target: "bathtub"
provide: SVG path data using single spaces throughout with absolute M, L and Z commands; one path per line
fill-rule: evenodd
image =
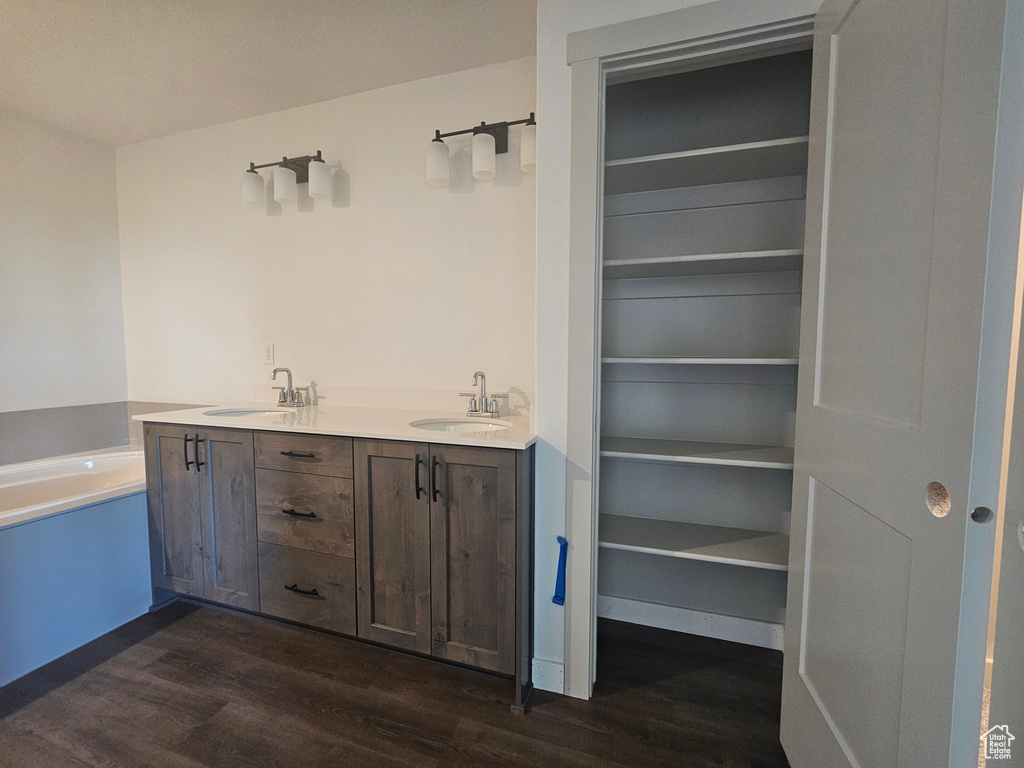
M 0 687 L 145 613 L 152 604 L 143 452 L 122 448 L 34 461 L 0 467 Z
M 8 465 L 0 467 L 0 528 L 25 522 L 132 493 L 145 491 L 144 455 L 142 451 L 119 448 Z

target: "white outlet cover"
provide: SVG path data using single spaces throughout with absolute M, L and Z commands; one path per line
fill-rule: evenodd
M 274 343 L 265 343 L 260 350 L 260 356 L 261 362 L 265 365 L 273 365 L 275 361 L 274 358 Z

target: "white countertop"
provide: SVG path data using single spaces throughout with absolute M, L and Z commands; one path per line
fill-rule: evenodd
M 450 432 L 421 429 L 411 426 L 411 422 L 428 419 L 450 419 L 485 424 L 493 420 L 486 418 L 467 418 L 464 412 L 422 411 L 369 407 L 307 406 L 300 408 L 281 408 L 263 403 L 242 403 L 136 415 L 132 420 L 149 422 L 327 435 L 501 448 L 522 450 L 533 444 L 537 439 L 531 430 L 528 416 L 502 416 L 496 421 L 511 425 L 506 429 L 492 431 Z M 273 412 L 236 416 L 207 415 L 212 411 L 226 409 L 256 409 Z

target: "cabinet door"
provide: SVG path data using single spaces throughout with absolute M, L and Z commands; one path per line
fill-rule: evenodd
M 199 477 L 195 471 L 193 438 L 195 433 L 191 427 L 146 423 L 144 433 L 152 580 L 155 592 L 154 601 L 158 603 L 172 596 L 159 593 L 164 591 L 202 597 L 204 593 L 203 560 L 199 487 Z
M 508 674 L 514 673 L 515 637 L 516 472 L 515 453 L 508 450 L 432 445 L 430 451 L 434 501 L 431 506 L 431 580 L 432 654 L 447 659 Z
M 354 451 L 358 637 L 424 653 L 430 653 L 430 546 L 428 472 L 429 447 L 425 444 L 384 441 L 355 440 Z
M 199 436 L 199 461 L 198 470 L 205 583 L 204 598 L 248 610 L 259 610 L 259 591 L 253 448 L 252 431 L 201 427 L 196 432 Z

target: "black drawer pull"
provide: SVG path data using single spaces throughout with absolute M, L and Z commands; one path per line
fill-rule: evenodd
M 299 588 L 297 584 L 291 585 L 285 585 L 284 587 L 285 589 L 299 594 L 311 596 L 319 596 L 318 590 L 314 588 L 310 590 L 306 590 Z
M 293 458 L 315 459 L 315 453 L 301 453 L 293 451 L 282 451 L 280 455 Z
M 286 509 L 282 508 L 281 511 L 283 514 L 301 518 L 316 518 L 317 516 L 315 512 L 311 512 L 305 513 L 298 512 L 293 509 Z
M 183 452 L 185 463 L 185 467 L 186 471 L 189 471 L 193 463 L 189 460 L 188 455 L 188 449 L 191 439 L 186 432 L 184 439 L 184 448 Z

